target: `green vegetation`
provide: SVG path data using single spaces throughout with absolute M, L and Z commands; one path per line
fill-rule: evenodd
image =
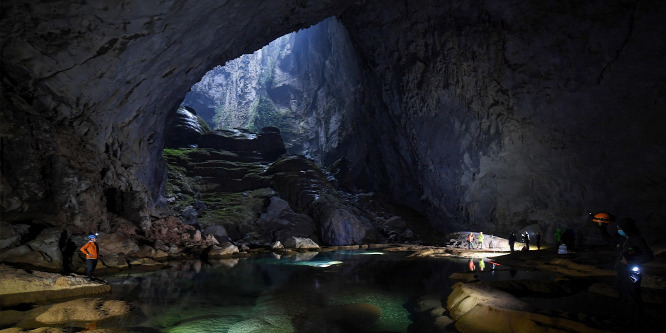
M 232 119 L 231 115 L 239 111 L 235 110 L 237 109 L 232 109 L 221 106 L 217 106 L 215 110 L 213 123 L 214 121 L 213 127 L 216 129 L 223 129 L 227 128 L 234 127 L 231 123 Z
M 238 193 L 209 193 L 202 196 L 202 200 L 209 207 L 214 207 L 214 209 L 209 209 L 199 220 L 200 226 L 219 225 L 223 225 L 232 238 L 238 238 L 242 237 L 243 226 L 254 222 L 259 216 L 262 213 L 266 200 L 274 194 L 273 190 L 269 188 L 263 188 Z
M 254 183 L 258 187 L 265 183 L 262 174 L 267 166 L 261 164 L 230 161 L 226 158 L 227 152 L 209 149 L 197 148 L 182 148 L 178 149 L 164 149 L 163 155 L 167 163 L 168 173 L 166 187 L 166 195 L 176 200 L 168 205 L 178 212 L 198 200 L 204 202 L 208 208 L 199 219 L 199 224 L 203 227 L 214 225 L 223 225 L 232 238 L 240 238 L 245 225 L 249 224 L 255 221 L 263 211 L 266 199 L 275 194 L 271 188 L 261 188 L 240 192 L 224 192 L 227 184 L 236 184 L 241 183 L 242 188 L 252 187 Z
M 202 130 L 202 133 L 206 133 L 211 132 L 211 129 L 207 122 L 200 116 L 198 114 L 197 117 L 198 123 Z
M 184 158 L 188 158 L 188 154 L 193 150 L 196 148 L 176 148 L 174 149 L 166 148 L 164 149 L 163 150 L 163 157 L 166 159 Z

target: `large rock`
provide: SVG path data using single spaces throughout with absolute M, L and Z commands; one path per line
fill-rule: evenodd
M 11 268 L 5 265 L 0 265 L 0 306 L 4 307 L 24 303 L 46 302 L 53 299 L 69 297 L 73 297 L 96 294 L 108 292 L 111 290 L 109 285 L 101 283 L 88 281 L 84 276 L 64 276 L 59 274 L 36 271 L 30 272 Z
M 131 306 L 128 302 L 117 300 L 107 300 L 87 298 L 83 298 L 62 303 L 58 303 L 49 307 L 46 311 L 42 313 L 34 319 L 38 322 L 48 324 L 56 324 L 65 323 L 73 321 L 82 321 L 86 322 L 97 321 L 120 316 L 128 314 L 131 310 Z
M 284 242 L 284 247 L 288 248 L 301 249 L 319 249 L 319 245 L 310 239 L 309 238 L 295 237 L 291 237 L 287 238 Z
M 239 248 L 235 245 L 228 242 L 218 245 L 212 245 L 207 253 L 207 257 L 212 259 L 221 258 L 227 258 L 239 252 Z
M 455 326 L 459 332 L 586 332 L 606 332 L 608 331 L 593 328 L 583 323 L 569 319 L 537 313 L 536 309 L 507 292 L 501 291 L 487 284 L 478 282 L 466 283 L 460 282 L 453 286 L 453 291 L 447 299 L 447 308 L 451 316 L 455 321 Z
M 198 117 L 195 109 L 188 107 L 179 107 L 170 126 L 167 130 L 167 135 L 165 145 L 168 148 L 191 147 L 196 146 L 202 133 L 210 131 L 205 121 Z
M 265 174 L 271 177 L 270 183 L 279 192 L 281 197 L 286 199 L 295 211 L 306 213 L 314 220 L 319 222 L 319 238 L 325 245 L 344 245 L 357 244 L 376 237 L 376 231 L 369 221 L 362 216 L 359 211 L 345 204 L 343 199 L 326 178 L 318 167 L 304 157 L 294 156 L 289 156 L 276 161 L 266 170 Z
M 0 261 L 8 263 L 21 264 L 35 267 L 39 267 L 53 271 L 61 271 L 63 267 L 63 258 L 61 246 L 61 238 L 67 236 L 61 231 L 54 228 L 47 228 L 42 231 L 35 239 L 15 248 L 12 248 L 0 253 Z
M 286 201 L 276 196 L 272 196 L 264 214 L 263 212 L 254 223 L 259 234 L 262 235 L 264 241 L 271 243 L 277 241 L 285 244 L 290 237 L 313 238 L 318 239 L 318 235 L 316 226 L 312 218 L 307 215 L 294 212 Z

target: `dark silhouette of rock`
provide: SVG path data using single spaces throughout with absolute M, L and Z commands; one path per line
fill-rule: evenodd
M 196 110 L 186 106 L 179 107 L 174 116 L 174 119 L 168 122 L 168 127 L 166 132 L 165 147 L 167 148 L 194 147 L 198 144 L 199 138 L 202 134 L 210 131 L 210 129 L 203 119 L 197 116 Z

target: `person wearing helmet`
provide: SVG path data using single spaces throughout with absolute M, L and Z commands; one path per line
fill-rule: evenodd
M 98 258 L 99 248 L 96 242 L 97 240 L 97 234 L 93 234 L 88 236 L 89 241 L 79 250 L 86 255 L 86 272 L 87 276 L 90 280 L 94 279 L 93 274 L 97 264 Z
M 641 283 L 642 277 L 641 272 L 642 268 L 642 264 L 652 261 L 655 256 L 638 229 L 634 220 L 630 218 L 619 219 L 617 228 L 618 234 L 624 238 L 622 244 L 618 244 L 618 248 L 619 252 L 616 263 L 617 277 L 617 285 L 623 308 L 624 323 L 633 329 L 642 323 L 644 315 L 644 309 L 641 296 Z
M 592 215 L 591 211 L 587 213 L 592 216 L 592 220 L 598 227 L 600 233 L 603 239 L 607 242 L 610 240 L 610 235 L 607 230 L 608 225 L 615 220 L 614 216 L 608 213 L 604 212 L 600 212 Z
M 480 232 L 478 236 L 478 247 L 479 249 L 483 249 L 483 244 L 484 236 L 482 232 Z

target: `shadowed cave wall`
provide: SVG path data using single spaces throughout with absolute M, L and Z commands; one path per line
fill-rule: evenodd
M 492 3 L 481 1 L 307 1 L 255 2 L 171 1 L 149 6 L 134 2 L 97 1 L 85 3 L 12 1 L 2 3 L 2 79 L 0 212 L 4 221 L 45 221 L 87 232 L 109 227 L 119 217 L 146 227 L 159 209 L 165 169 L 161 155 L 165 125 L 189 88 L 214 66 L 255 50 L 286 33 L 309 26 L 335 14 L 350 35 L 362 74 L 359 106 L 341 120 L 342 131 L 336 132 L 336 154 L 347 160 L 347 182 L 364 191 L 386 192 L 393 200 L 426 213 L 438 230 L 449 231 L 470 228 L 492 232 L 503 232 L 532 225 L 547 232 L 560 225 L 588 231 L 587 211 L 603 210 L 649 222 L 642 227 L 653 232 L 664 232 L 666 139 L 660 132 L 664 119 L 666 68 L 666 29 L 661 19 L 666 11 L 662 2 L 593 1 L 582 3 L 530 1 Z

